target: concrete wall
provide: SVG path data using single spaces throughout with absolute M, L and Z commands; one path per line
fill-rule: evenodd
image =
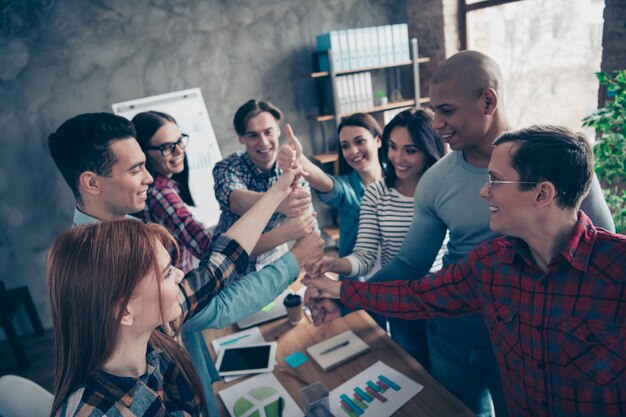
M 74 203 L 72 195 L 51 161 L 47 148 L 47 136 L 69 117 L 85 112 L 110 111 L 110 103 L 197 86 L 201 88 L 223 154 L 227 155 L 240 148 L 230 124 L 236 107 L 252 97 L 269 99 L 282 108 L 310 152 L 320 147 L 319 127 L 305 117 L 317 111 L 313 81 L 303 76 L 312 71 L 312 56 L 316 35 L 334 29 L 407 22 L 406 2 L 394 0 L 185 0 L 119 1 L 40 0 L 30 1 L 4 1 L 0 18 L 0 211 L 0 277 L 8 286 L 29 285 L 46 327 L 51 325 L 44 274 L 47 249 L 56 235 L 70 224 Z

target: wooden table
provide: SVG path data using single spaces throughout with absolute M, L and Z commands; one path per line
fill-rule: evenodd
M 321 381 L 332 390 L 379 360 L 401 372 L 424 386 L 423 390 L 415 396 L 393 415 L 410 417 L 423 416 L 475 416 L 465 406 L 430 376 L 424 368 L 391 339 L 373 320 L 367 313 L 360 311 L 316 328 L 306 317 L 299 325 L 290 325 L 285 318 L 280 319 L 260 325 L 260 330 L 267 341 L 278 341 L 277 362 L 274 374 L 300 407 L 300 388 L 316 381 Z M 284 358 L 297 351 L 305 353 L 308 346 L 346 331 L 351 330 L 372 347 L 370 351 L 328 372 L 324 372 L 312 359 L 294 369 L 285 363 Z M 214 357 L 210 341 L 233 332 L 237 329 L 233 326 L 222 330 L 208 330 L 204 332 L 205 339 Z M 241 379 L 227 384 L 222 381 L 216 384 L 216 390 L 239 383 Z M 218 403 L 221 415 L 225 416 L 229 415 L 220 399 Z

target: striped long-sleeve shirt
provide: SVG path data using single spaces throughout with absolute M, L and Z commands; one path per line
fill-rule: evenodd
M 358 235 L 353 253 L 346 257 L 350 262 L 352 266 L 351 276 L 367 275 L 373 268 L 379 255 L 381 268 L 390 262 L 400 250 L 413 216 L 414 200 L 413 196 L 406 196 L 401 194 L 394 188 L 389 188 L 383 178 L 367 187 L 361 205 Z M 441 268 L 441 258 L 444 252 L 440 251 L 434 266 L 437 270 Z

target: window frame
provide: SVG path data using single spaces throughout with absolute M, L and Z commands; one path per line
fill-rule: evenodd
M 467 50 L 467 13 L 473 11 L 482 9 L 520 1 L 524 0 L 485 0 L 476 2 L 471 4 L 467 4 L 467 0 L 458 0 L 458 26 L 460 50 Z

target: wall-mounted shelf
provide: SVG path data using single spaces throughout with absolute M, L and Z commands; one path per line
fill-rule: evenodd
M 412 65 L 414 61 L 410 60 L 404 62 L 392 64 L 381 65 L 342 71 L 338 71 L 334 74 L 339 75 L 343 75 L 361 72 L 377 70 L 381 69 L 399 67 L 401 66 Z M 319 72 L 315 72 L 310 74 L 310 78 L 316 78 L 325 77 L 330 75 L 330 71 L 323 71 Z M 418 64 L 430 62 L 430 57 L 420 57 L 416 60 Z
M 430 57 L 419 57 L 417 38 L 410 39 L 410 60 L 389 64 L 379 65 L 339 71 L 335 71 L 333 65 L 333 49 L 327 50 L 329 66 L 329 71 L 320 71 L 311 73 L 310 77 L 318 80 L 327 77 L 330 85 L 330 94 L 331 108 L 334 113 L 324 114 L 310 115 L 309 118 L 318 122 L 334 121 L 337 126 L 341 118 L 355 112 L 346 113 L 342 112 L 338 112 L 339 107 L 338 96 L 338 78 L 352 74 L 372 71 L 385 70 L 386 78 L 390 75 L 387 71 L 410 65 L 412 66 L 412 73 L 413 87 L 412 91 L 413 99 L 392 102 L 385 105 L 376 106 L 365 109 L 359 109 L 358 112 L 369 113 L 375 113 L 398 108 L 412 106 L 419 107 L 419 105 L 429 102 L 429 98 L 422 98 L 420 93 L 419 72 L 419 65 L 430 61 Z M 322 109 L 323 95 L 321 85 L 323 84 L 318 84 L 318 98 L 320 101 L 320 109 Z M 326 143 L 323 150 L 329 150 Z M 387 91 L 387 97 L 390 97 L 390 91 Z
M 404 107 L 415 106 L 415 99 L 410 99 L 412 100 L 407 100 L 389 103 L 385 105 L 373 107 L 374 108 L 360 110 L 359 112 L 364 113 L 371 113 L 380 112 L 397 108 Z M 322 122 L 335 120 L 336 116 L 335 114 L 328 114 L 324 115 L 312 115 L 308 117 L 318 122 Z M 419 99 L 419 104 L 424 104 L 430 101 L 428 97 L 424 97 Z M 341 118 L 349 115 L 349 113 L 340 113 L 338 116 Z
M 311 156 L 311 158 L 320 164 L 333 163 L 337 161 L 338 160 L 338 156 L 337 152 L 329 152 L 325 153 L 317 154 Z
M 422 105 L 431 101 L 428 97 L 421 97 L 420 86 L 419 65 L 430 62 L 430 57 L 419 57 L 417 39 L 410 39 L 410 59 L 390 64 L 386 64 L 339 71 L 335 71 L 333 67 L 333 50 L 329 49 L 323 53 L 328 53 L 328 71 L 321 71 L 310 73 L 309 77 L 315 80 L 319 105 L 318 114 L 307 116 L 311 119 L 319 123 L 323 136 L 323 152 L 310 156 L 312 160 L 328 173 L 334 175 L 339 173 L 339 160 L 337 151 L 330 151 L 325 134 L 325 122 L 335 122 L 335 132 L 342 118 L 354 113 L 372 113 L 382 123 L 386 111 L 410 107 L 418 108 Z M 357 104 L 353 106 L 345 105 L 346 83 L 362 94 L 364 85 L 370 85 L 366 100 L 356 100 Z M 385 85 L 384 91 L 387 97 L 396 100 L 383 105 L 373 105 L 372 95 L 374 91 L 382 90 L 381 84 Z M 322 228 L 323 233 L 338 243 L 339 235 L 337 213 L 335 212 L 334 224 Z M 405 88 L 402 88 L 402 78 L 406 81 Z M 362 78 L 368 80 L 361 83 Z M 412 86 L 408 85 L 412 80 Z

